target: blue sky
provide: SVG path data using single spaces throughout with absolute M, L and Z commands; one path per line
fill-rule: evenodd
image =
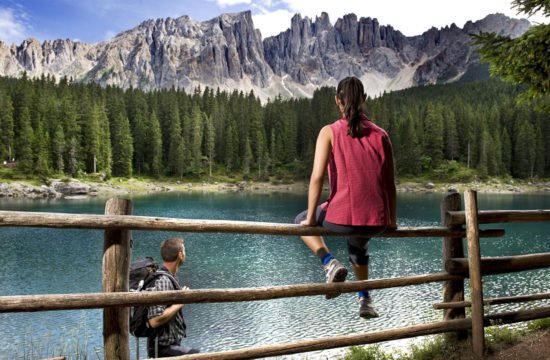
M 335 0 L 126 0 L 0 0 L 0 40 L 9 43 L 19 43 L 26 38 L 33 37 L 41 41 L 62 38 L 67 38 L 92 43 L 109 39 L 118 33 L 136 26 L 145 19 L 170 17 L 174 18 L 185 15 L 200 21 L 207 20 L 226 12 L 252 11 L 255 26 L 262 32 L 263 37 L 275 35 L 289 27 L 291 18 L 296 12 L 313 19 L 323 11 L 327 12 L 333 25 L 337 18 L 352 12 L 361 17 L 377 18 L 381 24 L 389 24 L 408 36 L 417 35 L 427 30 L 432 26 L 441 27 L 454 23 L 461 28 L 467 20 L 478 20 L 490 13 L 500 12 L 512 17 L 524 17 L 511 8 L 511 0 Z M 548 22 L 548 18 L 537 16 L 528 19 L 534 22 Z

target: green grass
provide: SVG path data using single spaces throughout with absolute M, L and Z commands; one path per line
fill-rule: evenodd
M 452 336 L 439 335 L 426 340 L 417 345 L 413 344 L 407 349 L 390 353 L 382 351 L 378 346 L 357 347 L 350 348 L 348 352 L 341 360 L 431 360 L 441 359 L 450 360 L 456 360 L 460 359 L 460 354 L 467 350 L 465 343 L 456 341 Z
M 373 346 L 363 347 L 355 346 L 350 348 L 348 352 L 345 356 L 340 359 L 343 360 L 393 360 L 395 359 L 393 355 L 384 352 L 384 351 L 380 350 L 378 346 Z
M 515 329 L 505 326 L 496 326 L 492 327 L 485 328 L 485 332 L 486 346 L 491 347 L 494 345 L 503 345 L 501 344 L 510 345 L 514 344 L 519 341 L 520 337 L 524 335 L 526 331 L 519 329 Z
M 340 360 L 449 360 L 459 360 L 471 357 L 471 346 L 469 341 L 460 341 L 452 334 L 445 335 L 437 335 L 428 339 L 418 344 L 413 344 L 404 350 L 391 352 L 385 352 L 380 349 L 378 345 L 362 347 L 358 346 L 351 347 L 345 355 Z M 549 330 L 550 328 L 550 318 L 545 318 L 532 321 L 527 324 L 526 328 L 519 329 L 507 326 L 494 326 L 486 328 L 485 332 L 486 346 L 488 353 L 494 352 L 496 349 L 513 345 L 519 342 L 521 338 L 535 332 Z
M 549 330 L 550 328 L 550 318 L 546 318 L 542 319 L 538 319 L 531 322 L 527 325 L 527 329 L 530 331 L 536 331 Z
M 94 360 L 103 358 L 103 347 L 95 347 L 91 350 L 91 346 L 88 342 L 90 335 L 86 328 L 86 314 L 82 312 L 80 321 L 73 327 L 61 326 L 61 330 L 64 334 L 62 338 L 57 338 L 51 333 L 41 334 L 40 340 L 33 337 L 34 328 L 23 329 L 23 340 L 15 348 L 15 352 L 8 354 L 1 354 L 9 359 L 31 360 L 58 357 L 62 357 L 73 360 Z

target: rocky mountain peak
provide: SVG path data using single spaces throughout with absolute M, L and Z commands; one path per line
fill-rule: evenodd
M 522 34 L 531 26 L 527 20 L 511 19 L 501 14 L 490 15 L 478 21 L 466 23 L 461 30 L 455 23 L 440 29 L 432 28 L 418 36 L 407 37 L 390 25 L 381 26 L 377 19 L 347 14 L 332 24 L 327 13 L 323 12 L 314 19 L 297 14 L 291 19 L 288 30 L 264 39 L 254 26 L 251 11 L 223 14 L 204 22 L 194 20 L 188 16 L 148 20 L 101 43 L 87 44 L 66 39 L 41 42 L 35 39 L 27 39 L 18 46 L 0 42 L 0 76 L 19 76 L 23 70 L 31 77 L 46 74 L 71 77 L 77 80 L 148 90 L 176 87 L 191 91 L 198 86 L 207 86 L 224 90 L 252 90 L 263 99 L 276 96 L 310 96 L 317 86 L 334 85 L 343 77 L 353 75 L 362 79 L 371 95 L 386 91 L 422 84 L 450 81 L 460 78 L 470 65 L 480 60 L 470 44 L 470 33 L 489 32 L 515 37 Z
M 314 25 L 316 29 L 316 32 L 319 33 L 323 31 L 327 31 L 331 29 L 332 25 L 330 21 L 328 13 L 324 12 L 322 12 L 320 16 L 316 17 Z
M 493 32 L 504 36 L 508 36 L 515 38 L 524 33 L 532 24 L 526 19 L 513 19 L 501 13 L 496 13 L 494 14 L 489 14 L 484 18 L 475 22 L 469 21 L 464 25 L 463 31 L 468 33 Z

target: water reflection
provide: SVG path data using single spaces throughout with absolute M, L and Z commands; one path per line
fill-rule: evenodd
M 331 301 L 319 296 L 252 302 L 189 305 L 185 311 L 190 334 L 185 343 L 206 351 L 217 351 L 344 334 L 386 329 L 434 321 L 441 318 L 441 312 L 433 310 L 431 304 L 441 300 L 441 284 L 422 285 L 373 291 L 373 296 L 381 318 L 365 321 L 357 316 L 358 307 L 354 294 L 345 294 Z M 297 237 L 231 234 L 184 234 L 189 257 L 180 272 L 180 281 L 192 288 L 234 288 L 322 282 L 324 278 L 320 263 Z M 0 280 L 3 295 L 98 292 L 101 288 L 101 266 L 103 247 L 103 232 L 99 230 L 67 230 L 23 228 L 0 228 Z M 0 359 L 24 358 L 24 349 L 34 348 L 38 358 L 58 355 L 64 346 L 68 349 L 78 348 L 92 358 L 102 358 L 102 310 L 83 310 L 77 311 L 0 314 L 0 320 L 5 330 L 0 342 Z M 134 213 L 138 215 L 202 219 L 221 219 L 291 223 L 295 215 L 306 206 L 306 195 L 233 193 L 229 194 L 166 194 L 134 198 Z M 386 278 L 437 272 L 441 270 L 441 238 L 407 239 L 374 238 L 371 243 L 371 277 Z M 550 251 L 550 223 L 493 225 L 489 227 L 505 227 L 506 237 L 482 240 L 482 254 L 486 256 L 509 255 Z M 485 277 L 484 287 L 487 297 L 507 296 L 548 291 L 550 276 L 548 269 Z M 399 194 L 398 222 L 402 226 L 433 226 L 439 224 L 439 202 L 443 196 L 430 194 Z M 56 201 L 2 200 L 0 210 L 15 210 L 102 214 L 105 200 L 89 199 L 74 201 Z M 479 195 L 479 209 L 527 209 L 548 208 L 550 196 L 517 195 L 497 196 Z M 158 258 L 160 240 L 177 233 L 144 231 L 133 231 L 133 258 L 151 255 Z M 347 258 L 347 249 L 342 237 L 326 239 L 333 253 L 344 262 Z M 492 306 L 487 311 L 526 308 L 534 304 Z M 342 351 L 334 350 L 310 354 L 308 358 L 322 358 Z M 132 357 L 136 353 L 132 339 Z

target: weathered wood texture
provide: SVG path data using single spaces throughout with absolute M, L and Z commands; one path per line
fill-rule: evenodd
M 130 230 L 112 229 L 105 230 L 102 278 L 102 289 L 104 293 L 127 293 L 129 290 L 129 267 L 131 255 L 131 234 Z M 114 359 L 127 360 L 130 358 L 129 347 L 129 308 L 125 307 L 112 307 L 103 309 L 103 326 L 104 348 L 105 359 Z M 123 215 L 132 213 L 132 202 L 124 199 L 114 198 L 107 201 L 105 211 L 106 215 Z
M 484 210 L 482 211 L 478 211 L 478 223 L 482 224 L 491 223 L 527 222 L 545 222 L 550 221 L 550 210 Z M 449 211 L 446 216 L 448 218 L 447 222 L 451 225 L 460 225 L 465 224 L 465 215 L 464 211 Z
M 463 237 L 444 237 L 442 246 L 443 266 L 445 267 L 448 260 L 452 258 L 464 258 Z M 461 196 L 457 192 L 446 196 L 442 201 L 440 208 L 441 212 L 442 226 L 454 230 L 460 229 L 461 225 L 454 225 L 449 224 L 446 215 L 448 211 L 457 211 L 461 209 Z M 443 284 L 443 302 L 456 302 L 464 300 L 464 279 L 453 281 L 448 281 Z M 465 308 L 449 308 L 444 311 L 443 318 L 445 320 L 457 319 L 465 317 Z M 465 337 L 464 333 L 457 335 L 461 338 Z
M 475 191 L 467 190 L 464 199 L 465 205 L 469 266 L 471 305 L 472 331 L 472 341 L 473 353 L 477 358 L 482 359 L 484 352 L 484 333 L 483 318 L 484 314 L 483 301 L 483 293 L 481 271 L 481 261 L 479 237 L 479 231 L 477 219 L 477 195 Z
M 351 234 L 334 233 L 325 228 L 283 223 L 273 223 L 215 220 L 181 219 L 154 217 L 136 216 L 48 213 L 30 212 L 0 211 L 0 226 L 36 227 L 57 228 L 117 229 L 151 230 L 166 231 L 192 232 L 213 233 L 234 233 L 280 235 L 315 235 L 348 236 Z M 452 231 L 444 227 L 403 227 L 395 230 L 388 230 L 375 236 L 382 237 L 465 237 L 465 230 L 456 230 Z M 480 233 L 480 237 L 499 237 L 504 235 L 504 230 L 496 229 L 494 230 L 485 230 Z M 359 232 L 352 235 L 362 235 Z
M 459 330 L 465 330 L 470 328 L 470 319 L 456 319 L 458 320 L 444 321 L 435 323 L 409 326 L 397 329 L 337 336 L 294 342 L 254 347 L 229 351 L 189 355 L 169 358 L 172 360 L 178 359 L 185 360 L 210 360 L 251 359 L 277 356 L 344 347 L 377 343 L 387 341 L 427 335 Z
M 471 329 L 471 319 L 457 319 L 428 324 L 410 326 L 402 328 L 373 332 L 322 338 L 311 340 L 304 340 L 297 342 L 271 345 L 221 352 L 188 355 L 170 358 L 174 360 L 193 360 L 244 359 L 250 359 L 277 356 L 342 347 L 368 344 L 432 334 L 461 331 Z M 550 316 L 550 307 L 491 315 L 484 318 L 485 326 L 492 325 L 496 322 L 506 324 L 543 318 Z
M 534 301 L 550 299 L 550 293 L 540 293 L 536 294 L 525 295 L 505 297 L 484 299 L 484 305 L 492 305 L 512 303 L 516 303 Z M 470 307 L 472 303 L 469 301 L 459 301 L 455 302 L 449 302 L 432 304 L 434 309 L 452 309 Z
M 533 254 L 509 256 L 497 257 L 481 257 L 481 267 L 482 275 L 491 275 L 537 269 L 550 267 L 550 253 L 541 253 L 537 254 Z M 463 258 L 454 258 L 446 260 L 445 270 L 452 274 L 468 276 L 469 268 L 467 259 Z
M 377 289 L 415 285 L 427 283 L 460 279 L 462 277 L 441 273 L 405 277 L 369 280 L 327 284 L 303 284 L 269 287 L 230 289 L 212 289 L 190 290 L 158 292 L 122 293 L 103 293 L 48 295 L 0 296 L 0 313 L 82 309 L 155 304 L 229 302 L 255 301 L 302 296 L 324 295 L 328 292 L 338 291 L 343 293 L 354 292 L 365 289 Z

